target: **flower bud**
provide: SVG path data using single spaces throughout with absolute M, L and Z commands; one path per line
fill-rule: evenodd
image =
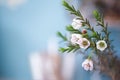
M 85 30 L 84 28 L 82 31 L 82 34 L 86 34 L 87 32 L 86 28 Z

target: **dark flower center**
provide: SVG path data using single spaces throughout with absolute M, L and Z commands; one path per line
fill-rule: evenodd
M 99 44 L 100 47 L 104 47 L 106 45 L 102 42 L 100 43 Z
M 87 46 L 88 44 L 88 42 L 86 41 L 84 41 L 82 42 L 83 46 Z

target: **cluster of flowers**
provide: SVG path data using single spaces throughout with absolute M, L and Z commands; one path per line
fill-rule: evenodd
M 86 34 L 87 32 L 87 30 L 86 29 L 82 29 L 82 33 L 81 34 L 77 34 L 75 33 L 71 34 L 71 43 L 74 45 L 80 45 L 78 46 L 82 49 L 86 49 L 89 48 L 91 44 L 89 40 L 86 38 L 82 36 L 82 34 Z M 92 59 L 88 59 L 90 58 L 86 59 L 82 64 L 82 66 L 86 71 L 91 70 L 89 71 L 93 70 L 93 63 Z M 82 21 L 80 19 L 77 18 L 73 19 L 73 20 L 72 24 L 71 24 L 74 29 L 79 30 L 81 29 L 82 25 Z M 107 44 L 104 40 L 100 40 L 96 42 L 96 48 L 101 51 L 103 51 L 107 48 Z

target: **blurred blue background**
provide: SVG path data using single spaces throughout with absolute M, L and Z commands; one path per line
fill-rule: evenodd
M 10 0 L 4 0 L 3 1 L 3 3 L 1 0 L 0 9 L 0 76 L 1 78 L 5 78 L 21 80 L 29 80 L 31 79 L 31 75 L 29 61 L 29 56 L 31 52 L 36 51 L 42 50 L 46 49 L 47 45 L 47 41 L 48 41 L 50 37 L 52 37 L 56 36 L 55 33 L 59 30 L 63 30 L 65 25 L 68 24 L 69 24 L 69 20 L 65 17 L 67 17 L 64 9 L 62 5 L 61 7 L 61 0 L 28 0 L 23 4 L 19 4 L 19 6 L 15 5 L 15 3 L 18 4 L 18 3 L 13 1 L 17 1 L 15 0 L 11 0 L 14 3 L 10 3 Z M 25 2 L 23 0 L 21 1 Z
M 72 16 L 68 15 L 68 13 L 64 8 L 62 5 L 61 0 L 0 0 L 0 79 L 3 78 L 5 78 L 17 80 L 30 80 L 32 79 L 31 74 L 29 59 L 31 52 L 38 51 L 46 50 L 48 40 L 52 37 L 56 37 L 56 33 L 57 31 L 61 31 L 63 32 L 65 31 L 65 27 L 63 26 L 70 24 L 71 22 Z M 76 72 L 75 79 L 78 80 L 79 80 L 81 76 L 83 78 L 86 80 L 90 77 L 90 73 L 84 72 L 86 71 L 81 70 L 81 66 L 80 55 L 76 57 L 76 62 L 77 64 L 76 68 Z M 120 30 L 120 28 L 114 28 L 114 30 L 112 26 L 111 30 L 115 33 L 111 35 L 111 38 L 116 40 L 118 41 L 114 42 L 115 46 L 117 46 L 116 50 L 120 50 L 119 47 L 120 43 L 120 39 L 118 39 L 120 36 L 120 34 L 118 34 Z M 75 1 L 80 1 L 78 0 L 74 0 Z M 68 0 L 68 1 L 72 1 L 72 0 Z M 89 7 L 85 8 L 88 9 L 88 8 Z M 87 74 L 87 78 L 86 76 Z

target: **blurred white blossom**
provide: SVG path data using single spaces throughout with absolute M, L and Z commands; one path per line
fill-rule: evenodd
M 72 24 L 70 25 L 72 25 L 74 29 L 80 29 L 80 28 L 82 25 L 81 21 L 82 22 L 80 19 L 74 18 Z
M 77 44 L 78 42 L 82 37 L 82 35 L 78 34 L 72 34 L 71 36 L 71 40 L 72 44 Z
M 79 43 L 80 48 L 87 49 L 90 45 L 89 39 L 88 41 L 86 38 L 81 38 L 83 39 L 78 40 L 78 45 Z
M 97 49 L 101 50 L 99 51 L 104 51 L 107 47 L 107 45 L 105 41 L 104 40 L 100 40 L 95 44 L 97 45 Z
M 82 68 L 83 66 L 84 70 L 88 71 L 88 70 L 92 71 L 93 69 L 93 61 L 91 59 L 86 59 L 82 64 Z

